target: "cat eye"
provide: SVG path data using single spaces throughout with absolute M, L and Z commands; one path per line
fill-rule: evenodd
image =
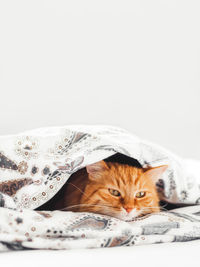
M 117 197 L 121 196 L 120 192 L 118 190 L 112 189 L 109 188 L 108 190 L 110 194 Z
M 135 195 L 136 198 L 142 198 L 147 194 L 143 191 L 139 191 L 141 192 L 137 192 Z

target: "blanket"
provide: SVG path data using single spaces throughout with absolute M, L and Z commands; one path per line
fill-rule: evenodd
M 200 237 L 200 192 L 200 161 L 189 159 L 183 159 L 161 147 L 139 138 L 125 130 L 117 127 L 102 125 L 70 125 L 70 126 L 42 128 L 24 132 L 16 135 L 0 136 L 0 251 L 30 249 L 56 249 L 89 248 L 120 246 L 126 246 L 151 243 L 187 241 L 196 239 Z M 98 214 L 60 211 L 42 211 L 36 209 L 54 197 L 73 173 L 87 165 L 109 157 L 119 153 L 135 160 L 143 167 L 153 167 L 165 164 L 169 166 L 167 170 L 157 184 L 157 189 L 161 199 L 170 203 L 189 205 L 189 207 L 146 215 L 131 222 L 121 221 L 115 218 Z

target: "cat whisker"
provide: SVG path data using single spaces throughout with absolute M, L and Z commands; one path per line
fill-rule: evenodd
M 145 207 L 141 207 L 141 209 L 155 209 L 156 208 L 163 211 L 168 211 L 168 210 L 164 208 L 167 206 L 167 202 L 165 205 L 161 206 L 153 206 Z
M 152 168 L 150 172 L 144 168 L 144 170 L 126 165 L 121 166 L 121 163 L 116 163 L 100 161 L 87 166 L 85 170 L 79 172 L 70 179 L 66 182 L 67 190 L 65 191 L 64 200 L 55 207 L 61 207 L 60 211 L 72 211 L 93 212 L 112 216 L 118 218 L 130 218 L 131 214 L 139 216 L 151 213 L 155 213 L 166 210 L 164 206 L 159 206 L 158 197 L 156 194 L 156 187 L 152 187 L 148 182 L 152 175 L 156 177 L 160 175 L 165 169 L 161 166 L 161 168 L 158 172 L 158 167 Z M 138 203 L 133 201 L 136 191 L 144 191 L 146 194 L 146 199 L 142 202 Z M 128 184 L 127 183 L 125 188 L 121 186 L 121 181 L 128 179 L 130 175 L 132 183 Z M 131 207 L 133 206 L 133 213 L 128 214 L 125 207 L 125 204 Z M 112 191 L 118 191 L 117 195 L 112 193 L 107 190 L 114 183 Z M 99 178 L 95 178 L 97 173 L 101 174 L 102 180 Z M 143 176 L 148 179 L 139 179 Z M 138 207 L 141 205 L 145 205 L 145 207 Z M 123 173 L 123 179 L 120 178 Z M 118 199 L 116 197 L 118 196 L 122 196 Z M 95 179 L 95 183 L 91 182 Z M 137 179 L 137 183 L 133 182 Z M 92 170 L 95 170 L 94 174 Z M 128 196 L 129 192 L 131 196 Z M 105 168 L 106 172 L 104 173 Z
M 78 187 L 72 183 L 70 182 L 66 182 L 66 183 L 71 185 L 75 187 L 77 189 L 84 195 L 87 197 L 89 196 L 86 194 L 84 193 L 86 192 L 84 192 Z
M 156 207 L 144 207 L 140 209 L 143 211 L 141 212 L 145 211 L 149 211 L 150 213 L 152 209 L 157 209 L 158 214 L 160 211 L 169 211 L 167 209 Z
M 149 207 L 141 207 L 141 210 L 144 210 L 147 209 L 145 210 L 149 209 L 147 210 L 152 209 L 156 209 L 160 210 L 160 207 L 155 207 L 157 206 L 153 207 L 151 206 Z
M 159 209 L 159 211 L 169 211 L 163 207 L 149 207 L 150 209 L 154 209 L 155 208 Z
M 166 202 L 166 204 L 162 206 L 162 205 L 159 206 L 162 208 L 163 208 L 167 206 L 168 204 Z
M 104 205 L 90 204 L 76 204 L 78 205 L 73 205 L 66 207 L 62 209 L 60 209 L 61 211 L 64 210 L 68 210 L 75 207 L 80 207 L 84 206 L 88 207 L 88 206 L 103 207 L 108 207 L 108 208 L 112 207 L 113 209 L 113 206 Z

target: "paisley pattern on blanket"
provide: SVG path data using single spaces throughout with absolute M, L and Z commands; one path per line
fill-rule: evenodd
M 26 185 L 28 185 L 34 182 L 32 180 L 31 178 L 22 178 L 20 179 L 9 181 L 5 181 L 1 183 L 0 184 L 0 192 L 1 192 L 10 196 L 12 196 L 16 194 L 18 190 L 19 190 Z
M 79 221 L 78 222 L 74 222 L 71 226 L 69 226 L 68 230 L 75 231 L 73 230 L 79 229 L 77 230 L 84 229 L 97 230 L 101 230 L 105 229 L 108 225 L 109 224 L 108 220 L 105 219 L 100 217 L 98 218 L 94 218 L 94 217 L 89 215 L 84 217 Z
M 1 222 L 0 251 L 31 249 L 61 249 L 84 248 L 90 248 L 139 245 L 146 244 L 170 242 L 182 242 L 200 239 L 200 223 L 197 219 L 200 208 L 199 206 L 191 206 L 186 208 L 180 208 L 173 212 L 161 212 L 157 214 L 152 214 L 136 220 L 130 223 L 121 221 L 117 219 L 106 216 L 86 213 L 77 213 L 57 211 L 36 211 L 27 209 L 23 210 L 0 208 L 0 215 L 3 219 Z
M 41 128 L 14 135 L 0 136 L 0 251 L 31 249 L 61 249 L 127 246 L 167 242 L 182 242 L 200 238 L 200 209 L 198 205 L 153 214 L 142 217 L 132 222 L 124 222 L 111 217 L 98 214 L 86 213 L 78 213 L 59 211 L 43 211 L 35 210 L 53 197 L 63 186 L 71 174 L 91 163 L 113 156 L 123 155 L 125 164 L 128 157 L 143 167 L 152 167 L 167 163 L 169 167 L 158 182 L 157 187 L 161 200 L 173 203 L 194 205 L 200 203 L 200 161 L 182 159 L 161 147 L 139 138 L 125 130 L 116 127 L 96 125 L 72 125 L 70 126 Z

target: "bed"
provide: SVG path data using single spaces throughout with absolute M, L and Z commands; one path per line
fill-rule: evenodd
M 197 244 L 200 237 L 200 161 L 182 159 L 163 148 L 140 138 L 122 129 L 110 126 L 95 125 L 72 125 L 68 126 L 43 128 L 21 133 L 16 135 L 0 137 L 0 171 L 1 175 L 0 188 L 0 252 L 17 250 L 19 254 L 12 252 L 13 257 L 17 257 L 25 250 L 27 257 L 35 254 L 40 258 L 46 253 L 59 258 L 65 255 L 73 255 L 79 249 L 85 248 L 86 252 L 79 250 L 89 260 L 93 258 L 87 256 L 87 252 L 100 258 L 98 265 L 102 257 L 97 253 L 105 253 L 109 258 L 116 253 L 117 257 L 124 254 L 125 258 L 145 250 L 149 251 L 160 250 L 163 258 L 166 248 L 174 247 L 178 251 L 179 247 L 188 248 L 187 244 Z M 148 215 L 128 223 L 108 216 L 97 214 L 42 210 L 41 207 L 55 196 L 73 173 L 89 164 L 116 155 L 122 155 L 138 163 L 144 168 L 158 166 L 164 164 L 169 166 L 157 185 L 158 192 L 162 201 L 180 206 L 180 208 Z M 148 258 L 140 258 L 140 264 Z M 53 250 L 61 250 L 59 253 Z M 41 252 L 45 249 L 50 251 Z M 37 251 L 26 251 L 33 249 Z M 117 259 L 116 264 L 121 261 Z M 120 246 L 125 248 L 116 248 Z M 68 250 L 74 251 L 69 253 Z
M 199 267 L 199 256 L 200 240 L 181 243 L 171 243 L 146 245 L 131 247 L 121 247 L 97 249 L 85 249 L 63 250 L 58 251 L 50 250 L 43 250 L 21 251 L 5 253 L 1 253 L 1 262 L 2 266 L 15 266 L 25 267 L 27 266 L 32 267 L 39 266 L 37 267 L 47 266 L 51 267 L 58 266 L 62 267 L 69 266 L 78 267 L 82 266 L 84 267 L 117 266 L 139 266 L 144 267 L 148 266 L 161 267 L 176 266 L 189 267 L 187 266 Z

